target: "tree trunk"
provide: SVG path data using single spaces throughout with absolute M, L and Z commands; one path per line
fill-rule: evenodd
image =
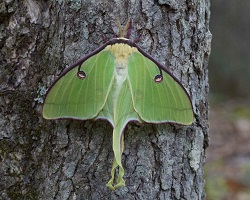
M 80 199 L 150 199 L 188 199 L 193 200 L 205 198 L 203 165 L 205 158 L 205 150 L 208 144 L 208 60 L 210 52 L 211 35 L 209 31 L 210 5 L 209 0 L 180 0 L 174 1 L 164 0 L 122 1 L 100 0 L 93 1 L 79 0 L 56 1 L 52 0 L 43 1 L 27 0 L 22 1 L 4 0 L 0 5 L 0 46 L 1 50 L 0 59 L 1 74 L 0 89 L 0 199 Z M 195 114 L 195 122 L 190 126 L 184 126 L 164 124 L 155 125 L 149 124 L 130 123 L 125 130 L 125 144 L 122 162 L 125 170 L 126 187 L 111 191 L 105 186 L 110 177 L 113 156 L 112 145 L 112 127 L 108 122 L 99 120 L 95 121 L 84 121 L 62 120 L 49 121 L 42 118 L 41 112 L 45 91 L 62 70 L 87 53 L 93 50 L 102 44 L 102 36 L 113 38 L 112 26 L 117 31 L 115 24 L 118 17 L 123 25 L 131 17 L 133 21 L 133 31 L 132 38 L 136 38 L 141 32 L 141 39 L 138 44 L 155 58 L 167 66 L 182 83 L 190 94 Z

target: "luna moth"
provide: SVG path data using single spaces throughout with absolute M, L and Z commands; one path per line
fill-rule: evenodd
M 188 125 L 192 124 L 194 117 L 191 101 L 187 92 L 178 79 L 164 66 L 139 47 L 133 40 L 129 39 L 131 26 L 130 20 L 122 30 L 120 23 L 118 23 L 119 31 L 119 36 L 108 41 L 98 48 L 77 61 L 64 71 L 54 82 L 48 90 L 45 99 L 42 112 L 45 119 L 76 119 L 80 120 L 97 119 L 107 119 L 113 127 L 113 146 L 114 158 L 111 173 L 111 178 L 106 186 L 113 190 L 126 185 L 123 179 L 124 171 L 121 160 L 124 144 L 123 131 L 128 122 L 133 121 L 152 123 L 171 123 L 183 125 Z M 114 174 L 117 167 L 119 171 L 116 179 Z

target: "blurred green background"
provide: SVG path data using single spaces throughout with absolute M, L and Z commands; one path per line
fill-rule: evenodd
M 250 55 L 249 51 L 250 43 L 250 0 L 211 0 L 211 14 L 210 29 L 213 35 L 212 48 L 209 65 L 210 79 L 210 86 L 213 97 L 218 98 L 223 98 L 223 100 L 230 98 L 236 98 L 240 97 L 245 98 L 250 98 Z
M 250 200 L 250 54 L 248 50 L 250 47 L 250 0 L 211 0 L 211 13 L 210 30 L 213 34 L 212 49 L 209 64 L 210 98 L 210 145 L 207 150 L 207 160 L 205 166 L 206 186 L 207 200 Z

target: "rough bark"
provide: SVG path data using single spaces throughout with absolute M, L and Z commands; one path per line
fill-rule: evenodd
M 0 199 L 127 199 L 204 199 L 205 195 L 204 186 L 203 167 L 208 139 L 208 60 L 210 52 L 211 35 L 209 31 L 210 5 L 209 0 L 178 0 L 174 1 L 164 0 L 153 1 L 149 0 L 138 1 L 132 0 L 128 1 L 102 0 L 91 1 L 85 0 L 52 0 L 42 1 L 26 0 L 22 1 L 4 0 L 0 5 L 0 68 Z M 191 97 L 195 114 L 195 120 L 192 126 L 185 127 L 174 125 L 163 124 L 159 125 L 130 123 L 125 130 L 125 150 L 123 156 L 126 186 L 115 191 L 108 190 L 105 185 L 110 177 L 110 171 L 113 157 L 112 146 L 112 128 L 107 121 L 75 121 L 71 120 L 57 121 L 44 120 L 41 115 L 42 102 L 45 90 L 60 73 L 66 67 L 85 54 L 93 50 L 102 43 L 102 35 L 108 38 L 113 37 L 111 26 L 116 31 L 115 22 L 118 17 L 124 25 L 128 18 L 133 18 L 135 32 L 132 37 L 142 32 L 141 40 L 139 44 L 142 48 L 168 67 L 181 80 Z

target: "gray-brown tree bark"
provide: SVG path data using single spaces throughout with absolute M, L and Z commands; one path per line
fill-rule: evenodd
M 19 1 L 5 0 L 0 3 L 0 104 L 0 199 L 95 199 L 188 199 L 193 200 L 205 198 L 203 168 L 208 140 L 208 60 L 210 52 L 211 35 L 209 31 L 210 5 L 209 0 L 178 0 L 174 1 L 166 0 L 132 0 L 128 1 L 102 0 L 91 1 L 87 0 L 45 0 L 41 1 L 29 0 Z M 141 32 L 142 36 L 139 45 L 147 52 L 164 64 L 178 77 L 190 94 L 195 114 L 195 120 L 193 125 L 185 127 L 176 125 L 162 124 L 157 125 L 147 124 L 129 123 L 125 131 L 125 147 L 123 158 L 126 186 L 115 191 L 108 190 L 105 185 L 109 179 L 113 156 L 112 147 L 112 128 L 108 122 L 99 120 L 95 121 L 76 121 L 70 120 L 52 121 L 44 120 L 41 115 L 42 103 L 45 91 L 53 81 L 62 71 L 66 67 L 82 56 L 98 47 L 102 42 L 102 34 L 107 38 L 113 37 L 112 26 L 116 32 L 115 24 L 117 17 L 124 25 L 130 17 L 133 21 L 133 38 Z

